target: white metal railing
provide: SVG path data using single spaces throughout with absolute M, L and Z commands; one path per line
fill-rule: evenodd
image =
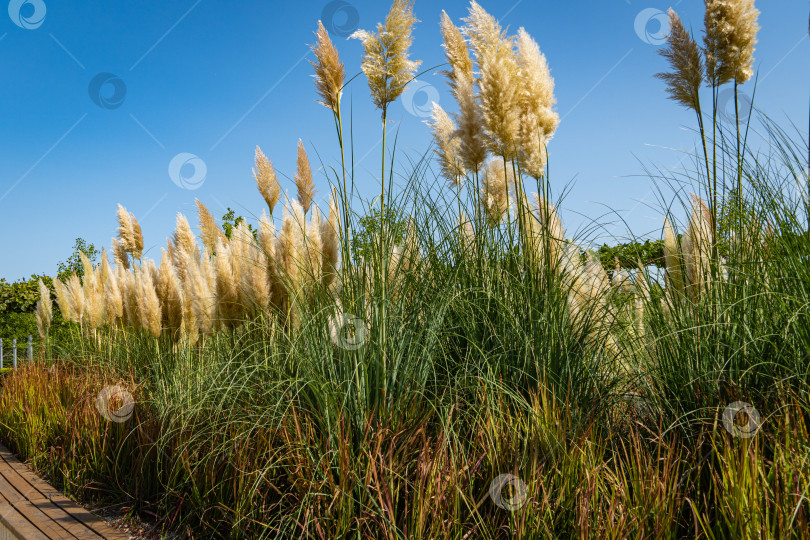
M 18 357 L 17 346 L 17 340 L 15 337 L 12 341 L 12 367 L 15 371 L 17 368 L 17 361 Z M 33 360 L 33 352 L 32 337 L 30 334 L 27 338 L 27 358 L 29 362 Z M 4 343 L 2 338 L 0 338 L 0 369 L 4 369 Z

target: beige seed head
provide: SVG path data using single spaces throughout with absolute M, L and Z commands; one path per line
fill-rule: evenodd
M 125 269 L 129 269 L 129 261 L 128 254 L 124 245 L 118 238 L 113 238 L 111 241 L 111 247 L 113 254 L 114 260 L 116 267 L 120 267 Z
M 554 92 L 554 81 L 550 74 L 546 58 L 540 51 L 538 45 L 522 27 L 517 34 L 517 56 L 520 69 L 521 91 L 518 99 L 520 108 L 518 151 L 522 169 L 533 178 L 538 179 L 543 176 L 546 162 L 546 146 L 553 136 L 559 123 L 559 115 L 552 109 L 556 103 Z
M 239 282 L 232 252 L 235 244 L 224 246 L 221 242 L 217 244 L 214 265 L 216 276 L 216 312 L 221 324 L 233 321 L 238 315 L 240 305 Z
M 668 284 L 676 291 L 683 294 L 684 288 L 681 252 L 675 232 L 669 219 L 665 217 L 664 228 L 663 243 L 664 259 L 668 280 Z
M 699 47 L 693 37 L 684 27 L 680 18 L 675 11 L 670 8 L 669 13 L 670 30 L 666 47 L 659 50 L 659 54 L 668 60 L 672 72 L 655 74 L 656 78 L 663 80 L 667 86 L 667 91 L 671 99 L 695 111 L 699 111 L 699 91 L 705 76 L 703 62 Z
M 280 196 L 280 188 L 274 168 L 268 157 L 264 154 L 257 145 L 255 153 L 255 168 L 253 172 L 259 190 L 269 208 L 271 216 Z
M 134 258 L 139 259 L 142 257 L 143 247 L 143 239 L 141 229 L 133 214 L 129 213 L 123 206 L 119 204 L 117 214 L 119 225 L 119 242 L 122 247 L 120 248 L 123 252 L 131 254 Z
M 81 281 L 76 274 L 72 274 L 67 283 L 67 300 L 71 306 L 70 311 L 73 316 L 73 321 L 83 323 L 84 315 L 84 293 Z
M 710 269 L 712 253 L 713 231 L 711 213 L 708 207 L 702 199 L 692 194 L 692 208 L 688 226 L 682 240 L 682 250 L 685 262 L 687 282 L 686 287 L 687 292 L 693 301 L 697 301 L 701 294 L 705 293 L 710 285 Z
M 363 30 L 357 31 L 349 37 L 360 39 L 364 48 L 364 53 L 361 68 L 367 78 L 373 101 L 377 107 L 383 110 L 400 96 L 422 62 L 410 60 L 409 51 L 412 41 L 412 28 L 416 20 L 413 14 L 411 0 L 395 0 L 384 22 L 377 25 L 377 31 L 373 33 Z
M 323 222 L 321 229 L 321 237 L 323 244 L 323 259 L 322 263 L 323 271 L 323 285 L 328 288 L 334 282 L 339 264 L 340 258 L 340 217 L 336 192 L 334 190 L 330 198 L 329 211 L 327 220 Z
M 73 306 L 69 298 L 69 292 L 66 284 L 58 279 L 54 279 L 54 287 L 57 303 L 64 319 L 68 321 L 77 321 L 77 315 L 73 310 Z
M 478 82 L 481 108 L 486 137 L 486 144 L 492 152 L 509 160 L 516 156 L 520 123 L 520 111 L 519 104 L 522 85 L 520 78 L 520 69 L 512 38 L 507 38 L 499 23 L 479 5 L 472 1 L 464 30 L 471 42 L 480 74 Z
M 123 316 L 123 300 L 121 290 L 119 284 L 119 277 L 123 271 L 123 267 L 116 266 L 115 272 L 110 268 L 106 256 L 102 256 L 102 273 L 106 276 L 103 283 L 104 305 L 105 315 L 109 324 L 113 324 Z
M 203 203 L 197 199 L 195 200 L 198 210 L 199 219 L 203 244 L 209 251 L 213 251 L 216 244 L 217 240 L 221 240 L 223 244 L 227 243 L 227 238 L 222 230 L 216 222 L 215 218 Z
M 154 338 L 159 338 L 161 330 L 161 308 L 154 281 L 153 276 L 157 274 L 154 261 L 150 260 L 144 263 L 144 268 L 137 272 L 137 289 L 136 294 L 137 300 L 138 314 L 142 327 L 148 330 Z
M 161 307 L 161 316 L 162 326 L 171 332 L 173 339 L 177 339 L 182 328 L 183 320 L 183 306 L 184 302 L 181 284 L 178 278 L 175 266 L 172 263 L 165 249 L 162 249 L 162 255 L 160 265 L 158 271 L 158 279 L 156 288 Z
M 731 81 L 735 81 L 740 84 L 747 82 L 753 74 L 753 55 L 757 41 L 757 33 L 760 28 L 757 21 L 760 12 L 754 7 L 754 0 L 705 0 L 705 28 L 704 47 L 706 58 L 706 77 L 710 85 L 719 86 Z
M 83 281 L 84 309 L 84 318 L 87 325 L 92 331 L 98 328 L 104 323 L 104 305 L 103 282 L 101 281 L 100 270 L 94 269 L 92 264 L 85 254 L 80 251 L 79 253 L 84 271 Z
M 486 145 L 486 139 L 483 129 L 484 123 L 480 103 L 471 80 L 463 79 L 458 82 L 455 92 L 455 96 L 459 106 L 459 113 L 457 117 L 458 126 L 457 135 L 459 142 L 459 153 L 463 166 L 467 171 L 476 172 L 480 170 L 487 158 L 488 151 Z
M 448 77 L 451 88 L 455 91 L 460 80 L 466 80 L 472 83 L 473 79 L 473 64 L 470 55 L 467 43 L 460 29 L 454 25 L 450 18 L 445 11 L 442 11 L 440 26 L 444 42 L 443 45 L 446 57 L 450 66 L 450 70 L 442 72 Z
M 182 213 L 178 213 L 176 219 L 176 228 L 173 237 L 173 242 L 176 250 L 180 252 L 195 255 L 198 251 L 198 249 L 195 237 L 192 231 L 187 218 Z
M 41 338 L 45 340 L 47 336 L 49 328 L 51 324 L 53 314 L 52 307 L 51 293 L 47 286 L 43 283 L 42 279 L 38 279 L 39 298 L 40 298 L 36 305 L 36 319 L 38 332 Z
M 299 138 L 297 153 L 297 171 L 294 178 L 297 189 L 297 198 L 304 210 L 305 215 L 309 211 L 315 191 L 313 179 L 309 160 L 302 142 Z
M 434 142 L 436 146 L 435 152 L 438 157 L 441 169 L 441 173 L 450 183 L 454 188 L 460 188 L 461 180 L 465 173 L 460 156 L 460 141 L 457 135 L 456 127 L 449 115 L 438 104 L 434 102 L 432 113 L 432 121 L 428 123 L 432 127 Z
M 310 47 L 316 57 L 316 62 L 310 62 L 315 70 L 315 76 L 316 88 L 321 98 L 320 103 L 331 110 L 337 115 L 339 111 L 339 105 L 345 78 L 345 66 L 340 60 L 339 55 L 321 21 L 318 21 L 318 29 L 316 33 L 317 44 Z
M 490 160 L 485 169 L 481 190 L 481 203 L 483 206 L 483 210 L 488 222 L 492 226 L 496 226 L 502 221 L 510 204 L 509 187 L 509 182 L 507 179 L 507 173 L 504 169 L 504 159 L 497 157 Z M 513 180 L 511 167 L 508 167 L 508 174 L 510 174 L 510 180 Z

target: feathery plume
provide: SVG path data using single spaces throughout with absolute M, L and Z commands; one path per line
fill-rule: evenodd
M 322 264 L 323 272 L 323 283 L 324 287 L 328 287 L 332 285 L 337 274 L 337 270 L 340 259 L 340 215 L 338 207 L 336 194 L 334 191 L 330 198 L 328 219 L 323 222 L 321 229 L 321 236 L 323 247 L 323 260 Z
M 233 242 L 226 247 L 219 241 L 216 247 L 216 256 L 213 261 L 216 274 L 216 312 L 221 324 L 231 323 L 237 316 L 240 305 L 239 284 L 237 276 L 237 269 L 235 269 L 233 251 L 237 243 Z
M 173 237 L 173 243 L 177 251 L 194 255 L 196 255 L 198 251 L 196 240 L 187 219 L 182 213 L 178 213 L 176 219 L 176 228 Z
M 73 304 L 68 300 L 69 292 L 65 283 L 55 278 L 54 283 L 54 288 L 56 296 L 57 304 L 64 319 L 68 321 L 73 321 L 77 320 L 76 314 L 73 310 Z
M 294 178 L 297 189 L 297 198 L 304 210 L 305 215 L 309 211 L 315 191 L 313 179 L 309 160 L 302 141 L 299 139 L 297 154 L 297 171 Z
M 681 251 L 678 244 L 678 240 L 669 218 L 665 218 L 664 226 L 663 245 L 664 259 L 668 280 L 669 286 L 680 293 L 684 293 L 684 285 L 682 268 Z
M 412 43 L 412 27 L 416 21 L 412 11 L 412 0 L 395 0 L 384 22 L 377 25 L 377 31 L 373 33 L 363 30 L 356 31 L 349 37 L 361 40 L 364 48 L 364 53 L 361 68 L 367 78 L 373 101 L 379 109 L 386 109 L 388 104 L 394 101 L 400 96 L 422 62 L 409 59 L 409 49 Z
M 81 250 L 79 253 L 84 271 L 83 282 L 84 308 L 84 318 L 88 327 L 92 330 L 99 328 L 104 322 L 104 300 L 103 283 L 100 278 L 100 273 L 95 270 L 90 260 Z
M 508 181 L 504 167 L 504 160 L 500 157 L 494 157 L 487 165 L 484 172 L 484 177 L 481 189 L 481 203 L 483 206 L 483 210 L 488 222 L 491 226 L 495 226 L 501 222 L 510 204 L 509 185 L 514 179 L 510 178 Z M 508 170 L 510 175 L 513 176 L 511 166 Z
M 123 301 L 119 284 L 119 279 L 120 271 L 123 267 L 116 266 L 116 272 L 110 268 L 108 259 L 104 250 L 102 253 L 101 265 L 103 278 L 104 311 L 108 323 L 113 324 L 123 316 Z
M 759 12 L 754 6 L 754 0 L 705 0 L 705 30 L 704 47 L 706 59 L 706 75 L 708 83 L 716 87 L 733 80 L 740 84 L 747 82 L 753 74 L 753 55 L 757 41 L 757 33 L 760 27 L 757 22 Z
M 270 302 L 277 305 L 283 296 L 278 264 L 276 230 L 272 221 L 263 213 L 259 223 L 259 244 L 264 254 L 267 265 L 267 277 L 270 290 Z
M 674 10 L 670 8 L 668 13 L 671 31 L 667 39 L 667 46 L 659 50 L 659 54 L 668 60 L 671 69 L 669 73 L 659 73 L 654 76 L 665 82 L 670 99 L 692 110 L 699 111 L 699 90 L 705 76 L 703 63 L 699 48 L 693 37 L 684 27 L 680 18 Z
M 309 61 L 315 70 L 316 88 L 322 99 L 317 102 L 332 110 L 334 114 L 339 114 L 339 104 L 345 77 L 345 70 L 344 65 L 340 60 L 339 55 L 321 21 L 318 21 L 318 29 L 316 33 L 317 44 L 310 47 L 316 57 L 316 62 Z
M 73 316 L 72 320 L 76 322 L 83 323 L 84 313 L 84 293 L 81 281 L 76 274 L 72 274 L 67 283 L 67 300 L 70 305 L 70 311 Z
M 478 84 L 480 91 L 481 109 L 486 136 L 486 143 L 492 152 L 509 160 L 516 156 L 520 123 L 519 110 L 519 98 L 523 87 L 519 75 L 519 66 L 512 39 L 506 37 L 500 26 L 494 18 L 473 1 L 470 8 L 465 31 L 471 41 L 480 73 Z
M 178 339 L 183 325 L 183 320 L 184 302 L 182 290 L 177 274 L 176 269 L 169 258 L 166 250 L 162 248 L 162 256 L 158 271 L 157 292 L 161 307 L 161 316 L 162 326 L 169 330 L 173 339 Z
M 137 300 L 138 314 L 142 327 L 148 330 L 154 338 L 159 338 L 161 330 L 161 309 L 153 277 L 157 273 L 154 261 L 150 260 L 145 263 L 145 267 L 137 272 Z
M 682 240 L 682 250 L 685 262 L 687 282 L 686 290 L 693 301 L 697 302 L 699 296 L 707 290 L 709 286 L 712 252 L 713 230 L 711 212 L 705 203 L 693 193 L 692 198 L 692 207 L 689 224 Z
M 296 297 L 302 284 L 301 268 L 303 264 L 305 220 L 303 209 L 296 200 L 288 201 L 284 208 L 281 229 L 277 239 L 276 246 L 277 260 L 282 271 L 286 287 L 285 296 Z
M 436 148 L 435 152 L 439 159 L 442 175 L 457 189 L 461 184 L 461 178 L 466 174 L 460 159 L 460 142 L 456 135 L 456 127 L 449 115 L 438 104 L 433 102 L 432 120 L 429 124 L 433 131 L 433 136 Z
M 143 239 L 140 226 L 135 218 L 133 214 L 129 213 L 122 205 L 118 204 L 118 209 L 117 214 L 119 225 L 119 242 L 122 247 L 120 248 L 123 252 L 131 254 L 134 258 L 139 259 L 142 257 L 143 247 Z
M 460 29 L 453 24 L 447 13 L 443 9 L 442 13 L 440 25 L 446 57 L 450 66 L 450 70 L 442 72 L 448 77 L 451 88 L 455 91 L 460 80 L 466 80 L 472 83 L 473 79 L 473 65 L 467 44 Z
M 546 146 L 553 136 L 559 123 L 559 115 L 552 110 L 557 101 L 554 95 L 554 81 L 550 74 L 546 58 L 540 51 L 538 45 L 522 27 L 517 34 L 517 56 L 520 69 L 521 91 L 518 97 L 520 110 L 518 144 L 520 162 L 524 171 L 537 180 L 543 176 L 546 159 Z
M 113 254 L 114 260 L 116 267 L 120 267 L 125 269 L 129 269 L 129 261 L 128 254 L 124 245 L 118 238 L 113 238 L 111 241 L 111 247 Z
M 269 208 L 271 216 L 280 196 L 280 188 L 275 171 L 269 159 L 261 150 L 257 145 L 255 153 L 255 168 L 253 172 L 259 190 Z
M 307 270 L 311 284 L 322 283 L 323 275 L 323 239 L 321 235 L 322 231 L 323 223 L 322 217 L 319 208 L 315 207 L 313 211 L 310 224 L 306 230 L 306 252 L 308 265 Z
M 199 199 L 194 199 L 198 209 L 199 219 L 203 244 L 209 251 L 213 251 L 216 244 L 217 240 L 221 240 L 223 244 L 227 243 L 227 238 L 222 230 L 217 224 L 215 219 L 208 209 Z
M 47 286 L 43 283 L 42 279 L 38 279 L 38 285 L 40 298 L 36 305 L 36 319 L 38 332 L 41 338 L 45 341 L 52 319 L 53 312 L 50 291 Z
M 480 103 L 475 91 L 473 81 L 465 79 L 458 80 L 455 96 L 459 106 L 459 113 L 457 117 L 458 128 L 457 135 L 459 142 L 459 152 L 463 166 L 467 170 L 473 172 L 479 171 L 486 160 L 488 151 L 486 145 L 483 127 L 483 118 Z

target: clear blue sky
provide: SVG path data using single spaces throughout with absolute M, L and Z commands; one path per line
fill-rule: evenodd
M 315 103 L 308 49 L 318 19 L 326 18 L 350 75 L 359 72 L 361 43 L 341 37 L 356 25 L 368 29 L 384 18 L 390 4 L 363 0 L 296 2 L 197 0 L 109 2 L 101 1 L 11 0 L 9 12 L 0 11 L 0 277 L 13 280 L 35 273 L 55 274 L 56 261 L 67 259 L 76 236 L 107 247 L 116 230 L 116 203 L 121 202 L 141 220 L 148 255 L 157 258 L 180 210 L 196 221 L 193 200 L 197 196 L 219 217 L 228 205 L 244 215 L 260 214 L 263 204 L 251 175 L 254 146 L 261 145 L 276 166 L 284 188 L 292 188 L 297 140 L 303 138 L 312 159 L 334 163 L 338 156 L 330 112 Z M 637 33 L 636 21 L 643 10 L 676 7 L 687 25 L 702 29 L 702 0 L 496 1 L 484 0 L 480 3 L 514 32 L 522 26 L 535 37 L 551 65 L 562 123 L 551 145 L 552 181 L 557 187 L 574 180 L 562 217 L 570 231 L 613 207 L 638 235 L 659 234 L 661 216 L 640 200 L 655 201 L 650 180 L 642 177 L 642 163 L 674 168 L 693 143 L 693 116 L 665 98 L 663 85 L 651 76 L 666 67 L 657 53 L 658 23 L 652 20 Z M 756 56 L 760 78 L 756 103 L 773 117 L 806 126 L 810 85 L 806 0 L 759 0 L 761 31 Z M 345 91 L 354 104 L 354 141 L 357 160 L 368 154 L 357 183 L 370 198 L 378 190 L 379 115 L 370 102 L 365 79 L 361 75 Z M 419 79 L 424 88 L 412 97 L 412 115 L 400 101 L 392 109 L 403 152 L 422 153 L 429 147 L 429 132 L 418 113 L 428 97 L 453 110 L 453 102 L 440 75 L 426 74 Z M 458 24 L 468 8 L 465 1 L 417 2 L 414 55 L 426 68 L 444 62 L 438 22 L 443 7 Z M 195 190 L 183 189 L 170 179 L 169 164 L 180 153 L 194 154 L 205 167 L 205 177 Z M 329 192 L 325 175 L 316 177 L 319 201 Z M 94 78 L 99 92 L 91 100 L 89 88 Z M 192 163 L 180 170 L 188 177 L 195 171 Z M 623 224 L 612 232 L 626 234 Z

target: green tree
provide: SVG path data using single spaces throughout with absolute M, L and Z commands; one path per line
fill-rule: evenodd
M 230 240 L 234 230 L 239 224 L 246 220 L 241 216 L 236 216 L 234 210 L 229 207 L 227 209 L 227 213 L 222 216 L 222 228 L 226 237 Z M 248 228 L 253 235 L 254 239 L 258 239 L 258 231 L 254 227 L 247 223 Z
M 58 263 L 57 272 L 58 279 L 63 280 L 67 279 L 73 273 L 80 277 L 84 276 L 84 270 L 81 262 L 80 253 L 84 253 L 92 263 L 96 262 L 99 251 L 93 244 L 87 243 L 83 238 L 76 238 L 74 246 L 74 251 L 66 261 Z
M 359 229 L 353 236 L 351 240 L 352 257 L 357 264 L 362 259 L 368 260 L 375 250 L 375 243 L 382 229 L 382 225 L 385 219 L 387 229 L 391 232 L 394 244 L 402 244 L 406 238 L 408 222 L 390 208 L 386 208 L 383 213 L 377 208 L 369 214 L 359 219 Z

